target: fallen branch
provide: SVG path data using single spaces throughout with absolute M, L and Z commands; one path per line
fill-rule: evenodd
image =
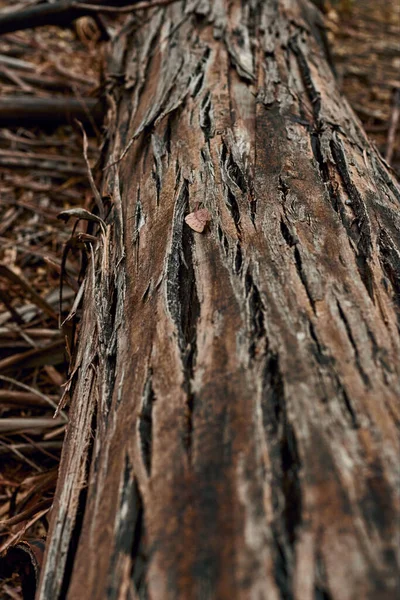
M 148 9 L 156 7 L 163 7 L 178 1 L 179 0 L 132 0 L 128 5 L 119 8 L 111 6 L 101 6 L 98 2 L 94 5 L 89 4 L 85 2 L 79 2 L 80 9 L 86 9 L 91 16 L 93 12 L 109 13 L 113 13 L 122 14 L 140 10 Z
M 32 92 L 32 85 L 43 89 L 61 91 L 67 90 L 71 91 L 74 87 L 74 83 L 64 77 L 55 77 L 30 73 L 20 73 L 16 74 L 15 70 L 10 70 L 12 69 L 0 65 L 0 78 L 3 80 L 10 80 L 19 85 L 22 83 L 29 86 Z M 85 81 L 86 85 L 93 87 L 93 83 L 89 81 Z
M 72 123 L 76 118 L 85 124 L 91 126 L 89 115 L 95 122 L 100 123 L 102 119 L 103 112 L 101 104 L 96 98 L 83 98 L 82 100 L 72 97 L 44 98 L 17 96 L 11 96 L 0 99 L 0 127 L 16 125 L 20 126 L 24 125 L 33 126 L 52 126 L 67 123 Z
M 24 71 L 35 71 L 36 67 L 35 65 L 27 61 L 4 55 L 0 55 L 0 64 L 4 64 L 8 67 L 15 68 Z M 2 18 L 0 15 L 0 23 Z
M 59 25 L 64 26 L 81 17 L 92 13 L 94 5 L 102 7 L 117 8 L 136 3 L 131 0 L 85 0 L 85 7 L 75 0 L 61 0 L 53 4 L 48 3 L 37 5 L 20 10 L 8 13 L 0 16 L 0 34 L 47 25 Z
M 52 155 L 40 155 L 14 151 L 4 150 L 0 149 L 0 166 L 10 168 L 34 169 L 49 173 L 54 177 L 61 174 L 74 175 L 72 176 L 86 175 L 87 171 L 83 164 L 70 161 L 60 160 L 60 156 L 53 159 Z

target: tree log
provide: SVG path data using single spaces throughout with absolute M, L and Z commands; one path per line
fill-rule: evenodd
M 7 96 L 0 99 L 0 126 L 4 127 L 17 126 L 28 126 L 33 127 L 40 126 L 51 127 L 73 122 L 77 119 L 86 125 L 92 125 L 101 122 L 103 114 L 103 109 L 98 99 L 89 97 L 81 98 L 69 97 L 65 96 L 61 97 L 45 97 Z
M 400 237 L 399 189 L 387 166 L 366 137 L 356 117 L 342 97 L 313 32 L 313 7 L 299 0 L 185 1 L 151 12 L 140 28 L 132 21 L 115 40 L 109 63 L 111 105 L 107 138 L 107 163 L 101 191 L 113 204 L 86 275 L 83 313 L 72 377 L 70 419 L 63 451 L 38 599 L 246 599 L 346 600 L 394 598 L 398 572 L 396 541 L 398 533 Z M 203 234 L 193 232 L 183 220 L 198 204 L 208 209 L 212 219 Z
M 2 34 L 48 25 L 56 25 L 65 26 L 77 19 L 88 14 L 93 14 L 93 9 L 89 6 L 104 6 L 118 8 L 140 1 L 138 0 L 87 0 L 80 2 L 77 0 L 60 0 L 53 3 L 44 3 L 25 8 L 23 10 L 11 11 L 0 15 L 0 34 Z

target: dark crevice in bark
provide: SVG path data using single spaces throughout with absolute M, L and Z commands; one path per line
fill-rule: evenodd
M 221 169 L 224 174 L 224 180 L 226 191 L 226 195 L 225 202 L 232 216 L 237 232 L 239 240 L 241 237 L 241 233 L 240 222 L 241 218 L 238 201 L 237 200 L 236 195 L 242 194 L 248 197 L 249 191 L 249 187 L 246 181 L 246 177 L 241 166 L 235 161 L 231 151 L 223 139 L 222 141 L 221 156 Z
M 151 282 L 149 282 L 142 296 L 141 300 L 143 304 L 145 304 L 148 298 L 150 290 L 151 290 Z
M 200 303 L 197 292 L 195 274 L 193 262 L 192 247 L 194 243 L 193 234 L 189 227 L 184 227 L 182 240 L 183 248 L 183 259 L 181 264 L 180 273 L 181 282 L 180 291 L 180 300 L 182 312 L 182 331 L 185 342 L 185 349 L 182 358 L 185 376 L 185 387 L 187 396 L 186 419 L 186 430 L 185 448 L 190 455 L 193 426 L 192 420 L 195 400 L 195 396 L 191 391 L 191 381 L 193 377 L 197 351 L 197 323 L 200 313 Z
M 190 457 L 193 425 L 192 421 L 194 406 L 194 396 L 191 390 L 191 380 L 193 376 L 197 350 L 197 322 L 200 312 L 200 302 L 197 294 L 196 281 L 192 255 L 193 235 L 189 227 L 184 225 L 183 221 L 189 202 L 188 182 L 184 180 L 177 198 L 174 214 L 174 220 L 171 249 L 167 267 L 167 305 L 172 318 L 176 326 L 184 376 L 184 386 L 187 397 L 187 403 L 185 415 L 186 429 L 183 442 Z
M 347 392 L 343 386 L 342 385 L 341 386 L 339 380 L 338 383 L 340 387 L 341 397 L 348 415 L 349 415 L 350 419 L 350 423 L 353 429 L 357 429 L 359 428 L 359 424 L 353 407 Z
M 141 81 L 137 83 L 139 83 L 137 93 L 139 99 L 144 92 L 145 94 L 145 88 L 146 84 L 149 80 L 150 68 L 154 59 L 154 56 L 160 43 L 160 40 L 162 28 L 162 21 L 160 20 L 151 34 L 151 39 L 150 44 L 144 58 L 145 62 L 144 69 L 142 64 L 142 72 Z M 135 50 L 128 53 L 128 56 L 130 56 L 130 60 L 132 60 L 132 54 L 137 56 L 138 52 Z M 130 38 L 130 43 L 134 44 L 135 36 L 127 36 L 128 41 Z M 139 55 L 139 61 L 143 61 L 143 57 Z M 125 73 L 128 66 L 128 64 L 126 61 L 125 71 Z
M 307 278 L 305 272 L 303 268 L 301 255 L 297 245 L 294 249 L 294 256 L 296 268 L 299 277 L 303 285 L 312 308 L 313 312 L 316 313 L 315 307 L 315 303 L 308 285 Z
M 326 355 L 325 349 L 321 344 L 317 336 L 313 323 L 309 320 L 309 329 L 310 335 L 314 343 L 313 346 L 313 353 L 319 365 L 324 366 L 330 365 L 334 363 L 334 360 L 330 357 Z
M 292 588 L 292 575 L 286 548 L 283 545 L 278 532 L 274 526 L 272 532 L 274 544 L 274 574 L 276 583 L 282 600 L 293 600 L 294 598 Z
M 280 223 L 280 228 L 282 236 L 289 247 L 293 247 L 298 241 L 297 237 L 291 233 L 288 226 L 283 219 L 284 218 L 281 218 Z
M 241 246 L 239 242 L 237 242 L 234 263 L 234 267 L 236 275 L 240 275 L 240 274 L 242 270 L 243 258 L 242 253 Z
M 286 183 L 280 174 L 279 179 L 278 188 L 281 194 L 284 217 L 281 216 L 280 223 L 280 229 L 282 236 L 286 243 L 290 248 L 294 246 L 299 243 L 299 240 L 296 233 L 287 217 L 286 207 L 286 203 L 288 196 L 289 191 L 289 187 Z
M 341 306 L 339 301 L 337 301 L 337 306 L 339 315 L 344 325 L 347 336 L 352 347 L 354 352 L 356 366 L 360 374 L 365 385 L 368 386 L 370 385 L 369 377 L 362 367 L 359 352 L 353 335 L 351 329 L 349 322 Z
M 146 542 L 144 506 L 142 498 L 136 479 L 134 479 L 134 509 L 136 513 L 136 518 L 135 523 L 132 523 L 131 531 L 134 531 L 133 540 L 130 552 L 132 563 L 131 577 L 137 594 L 140 600 L 148 600 L 148 595 L 147 582 L 146 577 L 149 560 L 148 550 Z
M 285 405 L 283 377 L 280 371 L 278 355 L 272 353 L 267 359 L 263 372 L 262 389 L 263 389 L 262 402 L 261 406 L 263 415 L 263 425 L 270 437 L 276 438 L 282 410 L 284 410 Z
M 119 300 L 117 295 L 122 291 L 118 287 L 113 276 L 113 281 L 110 282 L 109 299 L 108 306 L 102 310 L 103 315 L 101 331 L 99 331 L 100 350 L 99 361 L 106 386 L 105 390 L 103 408 L 108 412 L 111 406 L 115 384 L 115 377 L 117 357 L 117 340 L 116 336 L 117 324 L 117 313 Z
M 139 240 L 141 224 L 143 215 L 143 211 L 140 199 L 140 188 L 138 188 L 137 193 L 137 201 L 136 201 L 134 218 L 135 224 L 133 234 L 133 239 L 132 237 L 133 244 L 138 244 Z
M 324 159 L 321 149 L 320 133 L 318 131 L 314 131 L 311 135 L 311 145 L 314 157 L 317 163 L 322 180 L 323 181 L 328 192 L 330 202 L 335 212 L 339 213 L 339 211 L 343 223 L 345 218 L 342 203 L 332 180 L 328 165 Z
M 369 529 L 379 531 L 383 537 L 391 530 L 392 522 L 390 515 L 394 513 L 394 505 L 397 501 L 397 493 L 391 486 L 385 474 L 385 470 L 379 457 L 376 457 L 371 466 L 363 495 L 360 501 L 360 508 Z M 398 572 L 396 564 L 397 563 L 396 554 L 393 549 L 385 548 L 387 566 L 397 574 Z
M 323 157 L 321 150 L 321 144 L 318 131 L 314 131 L 311 136 L 313 153 L 318 165 L 321 176 L 327 188 L 331 204 L 335 211 L 339 213 L 343 225 L 349 238 L 357 243 L 356 260 L 357 267 L 362 281 L 367 290 L 369 296 L 374 302 L 373 281 L 373 276 L 368 261 L 372 249 L 371 244 L 371 234 L 368 216 L 365 205 L 358 191 L 350 179 L 345 160 L 343 149 L 335 141 L 331 140 L 331 152 L 346 191 L 349 197 L 349 204 L 354 212 L 355 218 L 350 220 L 346 212 L 337 190 L 335 189 L 329 169 L 327 164 Z M 353 230 L 356 225 L 357 233 Z
M 195 407 L 195 395 L 188 390 L 187 395 L 184 418 L 185 426 L 185 431 L 183 437 L 183 444 L 190 461 L 191 461 L 192 444 L 193 428 L 193 415 Z M 188 383 L 185 383 L 187 388 Z
M 183 235 L 184 216 L 189 202 L 188 183 L 185 179 L 181 184 L 180 181 L 180 171 L 178 164 L 177 181 L 177 187 L 181 186 L 176 199 L 173 217 L 171 247 L 167 261 L 166 272 L 166 300 L 168 311 L 175 326 L 178 338 L 178 343 L 181 354 L 185 352 L 186 345 L 182 329 L 182 308 L 180 304 L 181 268 L 183 253 L 182 241 Z
M 326 348 L 322 346 L 319 340 L 315 329 L 313 323 L 309 320 L 309 329 L 310 335 L 314 343 L 312 346 L 312 352 L 321 368 L 321 369 L 329 378 L 333 383 L 338 394 L 349 417 L 350 423 L 353 429 L 357 429 L 359 426 L 356 415 L 349 397 L 346 391 L 340 381 L 334 369 L 335 362 L 334 358 L 326 354 Z M 329 398 L 325 397 L 323 402 L 329 402 Z
M 282 477 L 282 490 L 285 500 L 283 514 L 285 525 L 285 529 L 287 533 L 290 546 L 293 548 L 296 538 L 296 530 L 302 519 L 302 502 L 300 481 L 299 477 L 300 465 L 300 459 L 298 454 L 296 437 L 294 429 L 288 421 L 285 408 L 282 414 L 285 420 L 283 424 L 283 429 L 281 443 Z
M 317 126 L 319 125 L 319 121 L 321 108 L 321 95 L 314 86 L 310 69 L 306 57 L 298 45 L 297 36 L 290 39 L 289 43 L 289 47 L 295 55 L 302 79 L 305 90 L 310 101 L 315 121 Z
M 275 553 L 274 559 L 275 569 L 275 577 L 282 599 L 289 600 L 293 599 L 292 584 L 292 576 L 294 557 L 294 548 L 296 540 L 296 531 L 302 521 L 302 498 L 300 478 L 301 463 L 297 448 L 297 442 L 294 429 L 288 420 L 283 378 L 279 364 L 278 354 L 270 354 L 267 358 L 263 373 L 263 387 L 261 407 L 264 427 L 269 444 L 273 477 L 272 488 L 272 500 L 275 517 L 272 525 Z
M 358 190 L 351 180 L 351 176 L 348 168 L 343 147 L 337 136 L 330 142 L 331 153 L 334 159 L 345 190 L 349 198 L 350 204 L 355 216 L 353 224 L 357 227 L 357 250 L 356 261 L 359 273 L 370 298 L 374 303 L 373 280 L 373 274 L 368 262 L 371 256 L 372 250 L 372 238 L 370 222 L 367 210 L 364 202 Z
M 226 192 L 226 204 L 230 212 L 234 222 L 237 232 L 239 240 L 240 238 L 241 240 L 240 221 L 241 218 L 239 208 L 237 201 L 234 195 L 228 187 Z
M 316 584 L 314 591 L 314 599 L 317 600 L 332 600 L 332 597 L 330 593 L 325 589 L 323 589 L 317 585 Z
M 194 76 L 196 80 L 196 82 L 193 89 L 192 96 L 194 98 L 199 94 L 203 86 L 204 82 L 204 72 L 202 69 L 198 72 L 196 72 Z
M 109 584 L 107 588 L 107 600 L 117 600 L 120 596 L 120 592 L 123 578 L 126 574 L 118 568 L 122 561 L 126 557 L 131 557 L 132 573 L 137 567 L 137 563 L 141 560 L 141 567 L 143 575 L 145 571 L 145 562 L 139 551 L 142 541 L 143 515 L 143 505 L 139 489 L 129 457 L 125 456 L 125 466 L 121 483 L 121 493 L 119 503 L 118 511 L 116 515 L 116 524 L 115 539 L 113 551 L 110 561 L 109 580 Z M 135 584 L 137 591 L 139 587 Z
M 383 228 L 379 233 L 378 244 L 379 258 L 382 268 L 392 287 L 393 293 L 393 298 L 399 309 L 400 307 L 400 255 L 389 235 Z M 400 314 L 398 311 L 398 318 L 400 321 Z
M 151 130 L 160 119 L 163 118 L 176 111 L 185 100 L 189 91 L 188 87 L 184 92 L 179 93 L 179 89 L 181 82 L 182 72 L 185 71 L 185 61 L 183 55 L 179 60 L 179 66 L 174 71 L 168 81 L 168 89 L 164 89 L 164 93 L 161 98 L 158 98 L 156 103 L 152 103 L 146 116 L 139 127 L 135 135 L 137 137 L 142 131 Z M 171 107 L 169 103 L 170 98 L 179 94 L 179 100 Z
M 76 517 L 72 534 L 71 535 L 67 553 L 67 557 L 63 573 L 63 580 L 60 595 L 61 598 L 66 598 L 71 579 L 74 566 L 75 555 L 79 544 L 79 539 L 82 531 L 87 499 L 87 489 L 85 486 L 80 492 L 78 500 L 78 508 L 76 513 Z M 90 464 L 89 459 L 87 464 Z
M 372 301 L 374 301 L 373 284 L 373 277 L 371 269 L 368 263 L 372 249 L 370 224 L 366 207 L 357 189 L 351 180 L 343 148 L 337 136 L 330 143 L 331 152 L 339 174 L 355 215 L 354 222 L 350 223 L 345 213 L 343 205 L 337 192 L 334 187 L 331 174 L 322 154 L 320 136 L 324 126 L 320 119 L 321 103 L 321 98 L 313 83 L 311 73 L 305 57 L 298 45 L 297 41 L 294 37 L 290 42 L 290 46 L 296 57 L 306 92 L 311 103 L 315 122 L 314 130 L 311 135 L 311 143 L 314 156 L 317 162 L 322 179 L 326 185 L 331 203 L 335 211 L 340 213 L 341 220 L 350 238 L 354 239 L 354 223 L 357 227 L 358 233 L 356 259 L 357 267 L 362 281 Z
M 393 371 L 387 361 L 387 351 L 380 347 L 378 344 L 374 334 L 371 330 L 367 324 L 367 334 L 369 339 L 371 343 L 373 356 L 375 363 L 378 362 L 384 371 L 388 373 L 392 373 Z
M 248 301 L 249 323 L 249 335 L 250 339 L 249 344 L 249 355 L 251 360 L 254 360 L 260 352 L 262 353 L 267 349 L 262 347 L 260 349 L 260 344 L 266 346 L 266 332 L 264 320 L 265 307 L 264 307 L 259 290 L 254 281 L 249 268 L 248 269 L 245 276 L 245 287 L 246 297 Z
M 217 230 L 218 238 L 226 256 L 228 256 L 229 252 L 229 242 L 227 237 L 223 231 L 220 225 L 218 225 Z
M 315 600 L 334 600 L 330 592 L 328 587 L 325 566 L 323 562 L 322 558 L 319 552 L 317 552 L 315 563 L 315 575 L 314 596 Z
M 147 161 L 151 150 L 151 146 L 148 142 L 154 130 L 154 124 L 150 124 L 144 126 L 141 132 L 135 136 L 130 139 L 138 139 L 138 145 L 140 149 L 139 154 L 140 154 L 142 171 L 145 172 L 147 168 Z
M 106 403 L 107 411 L 110 409 L 112 402 L 114 392 L 115 382 L 115 377 L 117 360 L 117 356 L 116 349 L 112 348 L 107 354 L 107 359 L 105 368 L 106 374 L 107 392 Z
M 167 115 L 166 119 L 167 121 L 163 140 L 165 151 L 166 149 L 167 160 L 168 165 L 169 163 L 169 158 L 171 154 L 171 150 L 172 126 L 172 115 Z
M 227 147 L 223 141 L 221 158 L 224 163 L 227 172 L 230 178 L 243 194 L 246 194 L 248 191 L 248 186 L 246 181 L 246 177 L 242 170 L 242 168 L 234 159 L 232 154 Z
M 155 155 L 154 157 L 154 167 L 152 171 L 152 176 L 155 184 L 156 192 L 156 205 L 159 206 L 159 202 L 161 190 L 161 181 L 160 166 L 156 157 Z
M 261 6 L 261 2 L 257 1 L 249 4 L 249 15 L 247 27 L 248 29 L 250 39 L 259 39 L 260 35 L 260 30 L 261 12 L 262 8 Z M 254 53 L 253 55 L 253 62 L 254 60 Z
M 282 175 L 279 175 L 278 184 L 278 188 L 281 193 L 283 204 L 284 206 L 290 189 L 288 185 L 286 183 Z
M 373 273 L 366 257 L 359 253 L 356 258 L 356 262 L 359 273 L 362 281 L 371 299 L 375 304 L 374 293 Z
M 151 473 L 152 449 L 152 435 L 153 429 L 152 416 L 153 406 L 156 399 L 152 385 L 152 371 L 150 370 L 143 390 L 142 405 L 139 417 L 139 427 L 138 425 L 143 463 L 149 476 Z
M 205 141 L 207 142 L 214 136 L 215 128 L 214 124 L 213 107 L 211 97 L 211 92 L 208 91 L 205 95 L 201 103 L 200 108 L 199 123 L 204 135 Z
M 249 200 L 250 210 L 250 218 L 254 227 L 254 229 L 256 229 L 256 225 L 257 205 L 257 200 L 253 184 L 251 184 L 250 187 L 250 196 Z
M 357 226 L 357 245 L 356 262 L 360 277 L 372 301 L 374 302 L 373 281 L 372 271 L 368 263 L 372 249 L 370 223 L 366 207 L 359 192 L 353 183 L 347 164 L 343 147 L 337 136 L 330 142 L 331 152 L 353 211 L 355 216 L 353 223 L 349 224 L 342 205 L 340 212 L 341 218 L 349 237 L 354 238 L 353 226 Z M 304 86 L 311 104 L 315 121 L 314 131 L 311 135 L 312 148 L 323 180 L 327 185 L 329 195 L 333 208 L 337 212 L 341 204 L 337 193 L 334 189 L 328 167 L 323 158 L 319 136 L 324 126 L 320 119 L 321 105 L 321 95 L 316 89 L 312 80 L 311 72 L 306 58 L 300 49 L 296 38 L 291 38 L 289 45 L 296 57 Z
M 318 43 L 331 70 L 335 79 L 337 76 L 334 60 L 332 54 L 330 41 L 328 38 L 326 25 L 320 12 L 310 3 L 305 3 L 301 5 L 304 20 L 309 26 L 314 37 Z M 313 3 L 320 9 L 322 8 L 322 4 L 317 0 L 313 0 Z
M 379 157 L 372 156 L 371 159 L 374 169 L 383 182 L 385 186 L 387 186 L 393 195 L 397 200 L 400 204 L 400 191 L 399 187 L 395 185 L 394 180 L 390 178 L 388 174 L 380 162 L 381 158 Z
M 202 59 L 199 62 L 193 75 L 193 79 L 195 82 L 193 87 L 192 96 L 194 98 L 199 94 L 202 88 L 204 83 L 205 69 L 206 64 L 209 58 L 211 53 L 211 48 L 207 47 L 204 52 Z

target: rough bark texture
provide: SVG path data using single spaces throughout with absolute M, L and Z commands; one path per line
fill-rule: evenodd
M 188 1 L 148 12 L 141 22 L 132 19 L 115 42 L 109 67 L 110 124 L 103 192 L 113 200 L 106 231 L 94 249 L 85 284 L 83 317 L 75 366 L 70 416 L 39 599 L 71 598 L 228 599 L 232 598 L 312 600 L 393 599 L 397 577 L 399 338 L 400 275 L 398 189 L 385 164 L 370 145 L 346 101 L 341 98 L 316 38 L 313 9 L 294 0 Z M 194 234 L 183 220 L 199 201 L 213 216 L 205 234 Z

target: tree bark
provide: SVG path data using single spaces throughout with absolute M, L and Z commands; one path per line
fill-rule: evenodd
M 38 598 L 248 599 L 393 599 L 397 583 L 398 487 L 400 243 L 399 190 L 386 164 L 371 145 L 346 101 L 341 96 L 316 38 L 315 9 L 299 0 L 185 1 L 147 13 L 142 22 L 131 20 L 113 44 L 108 70 L 110 103 L 106 167 L 101 193 L 112 197 L 107 229 L 90 255 L 78 349 L 71 382 L 71 408 Z M 198 203 L 209 210 L 212 219 L 203 234 L 192 232 L 183 219 Z

